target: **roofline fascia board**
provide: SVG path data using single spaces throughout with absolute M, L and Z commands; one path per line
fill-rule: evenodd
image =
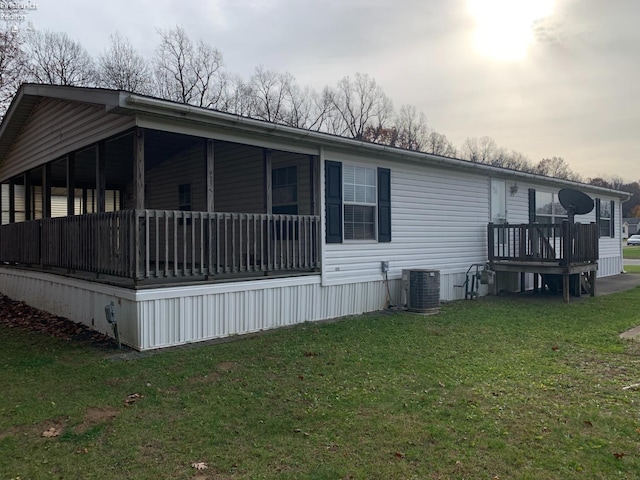
M 7 126 L 11 123 L 11 119 L 15 111 L 19 106 L 22 102 L 22 99 L 24 95 L 24 89 L 20 88 L 14 97 L 4 117 L 0 126 L 0 139 L 4 136 Z
M 539 183 L 558 186 L 572 186 L 628 200 L 632 195 L 631 193 L 565 180 L 459 159 L 403 149 L 310 130 L 282 125 L 209 109 L 136 94 L 125 91 L 96 88 L 35 84 L 27 83 L 21 86 L 13 100 L 0 126 L 0 139 L 4 136 L 15 112 L 23 102 L 25 96 L 36 98 L 49 98 L 90 103 L 104 106 L 106 111 L 123 115 L 139 113 L 154 114 L 161 117 L 192 121 L 210 125 L 214 122 L 219 128 L 240 129 L 249 134 L 268 136 L 311 143 L 328 148 L 376 156 L 387 159 L 399 159 L 423 165 L 428 164 L 434 166 L 478 172 L 503 178 L 529 180 Z
M 620 198 L 630 198 L 630 193 L 587 184 L 530 173 L 518 171 L 470 161 L 403 149 L 364 141 L 267 122 L 237 115 L 135 94 L 126 94 L 121 97 L 121 109 L 131 108 L 143 112 L 184 119 L 190 116 L 192 121 L 203 121 L 210 123 L 214 120 L 234 128 L 240 127 L 253 133 L 275 135 L 284 138 L 317 142 L 326 147 L 340 148 L 361 152 L 366 150 L 382 156 L 399 158 L 421 164 L 427 162 L 432 165 L 482 172 L 505 178 L 519 178 L 552 185 L 573 186 L 600 192 Z

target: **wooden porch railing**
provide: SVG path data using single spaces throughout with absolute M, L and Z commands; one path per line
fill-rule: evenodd
M 90 272 L 139 280 L 158 278 L 181 278 L 239 274 L 308 271 L 319 271 L 320 217 L 314 216 L 147 210 L 124 210 L 115 212 L 44 219 L 0 226 L 0 261 Z
M 566 265 L 582 263 L 596 263 L 599 256 L 599 229 L 596 223 L 584 224 L 564 222 L 560 224 L 541 224 L 537 223 L 515 225 L 490 223 L 488 227 L 488 258 L 490 262 L 497 261 L 530 262 L 552 263 Z

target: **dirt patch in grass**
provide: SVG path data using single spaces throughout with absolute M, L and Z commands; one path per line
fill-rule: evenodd
M 237 367 L 237 363 L 232 361 L 223 361 L 225 362 L 220 362 L 215 366 L 215 370 L 201 376 L 196 376 L 189 379 L 189 384 L 201 384 L 212 383 L 217 381 L 221 379 L 223 373 L 234 371 Z
M 224 361 L 226 362 L 221 362 L 216 365 L 216 370 L 219 372 L 227 372 L 235 370 L 237 367 L 237 363 L 232 361 Z
M 203 384 L 212 383 L 217 381 L 221 379 L 221 375 L 218 371 L 214 371 L 209 373 L 202 376 L 198 376 L 190 378 L 189 381 L 190 384 Z
M 111 407 L 94 407 L 88 409 L 84 416 L 82 423 L 81 423 L 74 428 L 76 434 L 81 434 L 93 427 L 110 422 L 116 418 L 119 415 L 120 411 Z

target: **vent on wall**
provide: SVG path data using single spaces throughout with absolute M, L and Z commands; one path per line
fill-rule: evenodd
M 413 269 L 402 271 L 402 287 L 405 293 L 406 299 L 406 306 L 408 311 L 420 313 L 436 313 L 439 311 L 440 299 L 440 271 L 429 269 Z

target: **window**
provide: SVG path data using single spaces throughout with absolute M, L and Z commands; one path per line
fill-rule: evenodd
M 178 187 L 178 209 L 182 211 L 191 211 L 192 209 L 191 184 L 180 184 Z
M 376 240 L 376 226 L 375 215 L 377 203 L 376 186 L 376 169 L 353 166 L 344 166 L 343 171 L 344 213 L 344 240 Z
M 341 243 L 345 240 L 376 240 L 380 242 L 391 242 L 391 170 L 384 168 L 371 168 L 349 165 L 344 166 L 341 162 L 326 160 L 324 173 L 325 179 L 325 211 L 326 215 L 325 230 L 327 243 Z
M 535 191 L 535 222 L 542 223 L 557 224 L 567 219 L 567 213 L 560 203 L 558 198 L 557 193 L 543 192 Z
M 614 207 L 614 201 L 603 201 L 600 199 L 596 199 L 596 221 L 599 226 L 599 233 L 600 237 L 609 237 L 614 238 L 615 234 L 613 217 Z
M 277 168 L 272 170 L 272 213 L 277 214 L 285 214 L 298 215 L 298 191 L 297 166 L 290 166 L 288 167 Z

